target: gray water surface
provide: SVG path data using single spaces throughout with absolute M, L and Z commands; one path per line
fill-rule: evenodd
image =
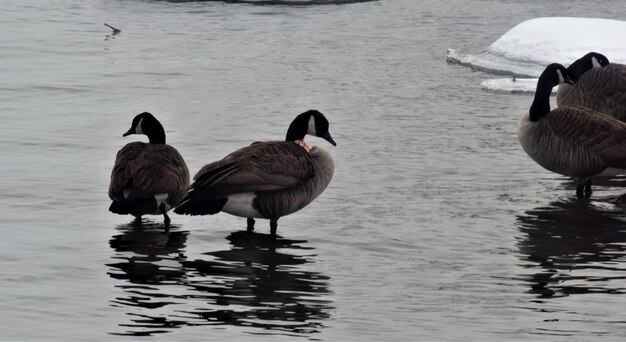
M 515 138 L 516 123 L 532 101 L 532 95 L 489 93 L 479 87 L 490 75 L 445 62 L 448 47 L 477 53 L 518 23 L 539 16 L 588 16 L 621 19 L 622 2 L 556 1 L 444 1 L 389 0 L 325 6 L 264 6 L 218 2 L 8 0 L 2 3 L 0 39 L 0 207 L 2 211 L 0 249 L 0 341 L 126 341 L 150 334 L 151 340 L 174 341 L 317 340 L 330 341 L 483 340 L 620 341 L 626 337 L 626 240 L 623 179 L 597 182 L 591 201 L 576 201 L 573 181 L 542 169 L 526 156 Z M 307 141 L 332 153 L 337 169 L 328 189 L 308 207 L 279 221 L 278 241 L 268 240 L 269 222 L 259 219 L 255 235 L 244 234 L 245 220 L 225 214 L 200 217 L 172 215 L 171 230 L 163 230 L 161 216 L 149 217 L 142 230 L 131 226 L 132 217 L 110 214 L 107 187 L 116 152 L 126 143 L 146 137 L 121 137 L 137 113 L 149 110 L 164 124 L 168 141 L 180 151 L 192 172 L 255 140 L 282 139 L 293 116 L 313 107 L 326 114 L 337 148 L 313 136 Z M 122 30 L 115 36 L 104 22 Z

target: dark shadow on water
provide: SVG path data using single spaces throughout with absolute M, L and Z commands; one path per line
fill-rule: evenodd
M 521 235 L 517 244 L 523 260 L 529 262 L 522 267 L 532 272 L 521 275 L 521 279 L 530 286 L 530 292 L 541 298 L 549 298 L 588 293 L 608 293 L 625 294 L 624 282 L 626 269 L 620 264 L 626 255 L 626 216 L 623 198 L 608 198 L 597 200 L 575 199 L 558 201 L 546 206 L 527 211 L 517 217 L 516 223 Z
M 332 309 L 328 287 L 329 277 L 306 270 L 306 264 L 312 262 L 313 248 L 305 246 L 307 241 L 278 238 L 274 240 L 267 235 L 237 231 L 228 236 L 230 249 L 205 253 L 206 258 L 188 261 L 184 254 L 189 233 L 173 225 L 168 232 L 161 226 L 144 225 L 141 229 L 128 224 L 117 228 L 119 233 L 110 240 L 110 246 L 116 252 L 112 258 L 116 262 L 108 264 L 110 276 L 121 281 L 116 287 L 123 290 L 123 295 L 110 301 L 112 306 L 124 308 L 131 322 L 120 324 L 124 331 L 112 333 L 118 335 L 143 336 L 169 332 L 187 326 L 240 326 L 246 333 L 268 335 L 277 334 L 309 338 L 323 327 L 322 321 L 328 318 Z

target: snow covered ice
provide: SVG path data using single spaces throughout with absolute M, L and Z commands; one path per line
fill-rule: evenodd
M 619 63 L 626 64 L 626 41 L 622 38 L 626 30 L 626 21 L 595 18 L 552 17 L 530 19 L 517 25 L 503 35 L 483 51 L 475 55 L 457 51 L 452 49 L 448 50 L 447 61 L 453 63 L 463 65 L 492 74 L 510 76 L 506 78 L 492 79 L 480 83 L 483 89 L 494 91 L 513 92 L 534 92 L 536 85 L 536 79 L 547 65 L 551 63 L 560 63 L 566 66 L 591 51 L 602 53 L 613 63 Z

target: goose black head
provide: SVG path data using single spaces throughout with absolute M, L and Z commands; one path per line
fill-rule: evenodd
M 143 113 L 136 115 L 132 122 L 131 127 L 127 132 L 123 134 L 123 137 L 133 134 L 143 134 L 149 137 L 150 143 L 165 143 L 165 133 L 163 128 L 160 122 L 151 114 L 147 112 L 143 112 Z
M 550 112 L 550 97 L 553 87 L 563 83 L 572 83 L 567 73 L 567 70 L 562 64 L 554 63 L 547 66 L 538 79 L 534 100 L 529 110 L 529 119 L 534 122 L 539 120 Z
M 291 123 L 287 132 L 286 139 L 288 141 L 302 140 L 306 134 L 307 134 L 323 138 L 336 147 L 336 143 L 331 136 L 329 132 L 329 122 L 322 113 L 316 110 L 310 110 L 298 115 Z
M 569 76 L 567 69 L 562 65 L 557 63 L 553 63 L 548 65 L 539 77 L 537 85 L 537 89 L 539 92 L 539 88 L 549 88 L 550 92 L 553 87 L 563 83 L 573 84 Z
M 572 63 L 567 69 L 569 75 L 572 81 L 576 82 L 583 73 L 593 68 L 600 68 L 606 66 L 610 63 L 607 57 L 599 53 L 595 52 L 590 52 Z

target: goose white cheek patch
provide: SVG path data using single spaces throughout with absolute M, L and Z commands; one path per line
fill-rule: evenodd
M 561 72 L 561 70 L 557 70 L 557 72 L 559 79 L 559 84 L 561 84 L 565 82 L 565 80 Z
M 135 133 L 138 134 L 143 134 L 142 128 L 141 128 L 142 126 L 143 118 L 141 118 L 138 123 L 136 127 L 135 128 Z
M 310 118 L 308 122 L 308 129 L 307 134 L 315 136 L 317 136 L 316 131 L 316 125 L 315 118 L 314 116 L 310 116 Z
M 598 61 L 596 57 L 592 57 L 592 64 L 593 68 L 600 68 L 601 66 L 601 65 Z

